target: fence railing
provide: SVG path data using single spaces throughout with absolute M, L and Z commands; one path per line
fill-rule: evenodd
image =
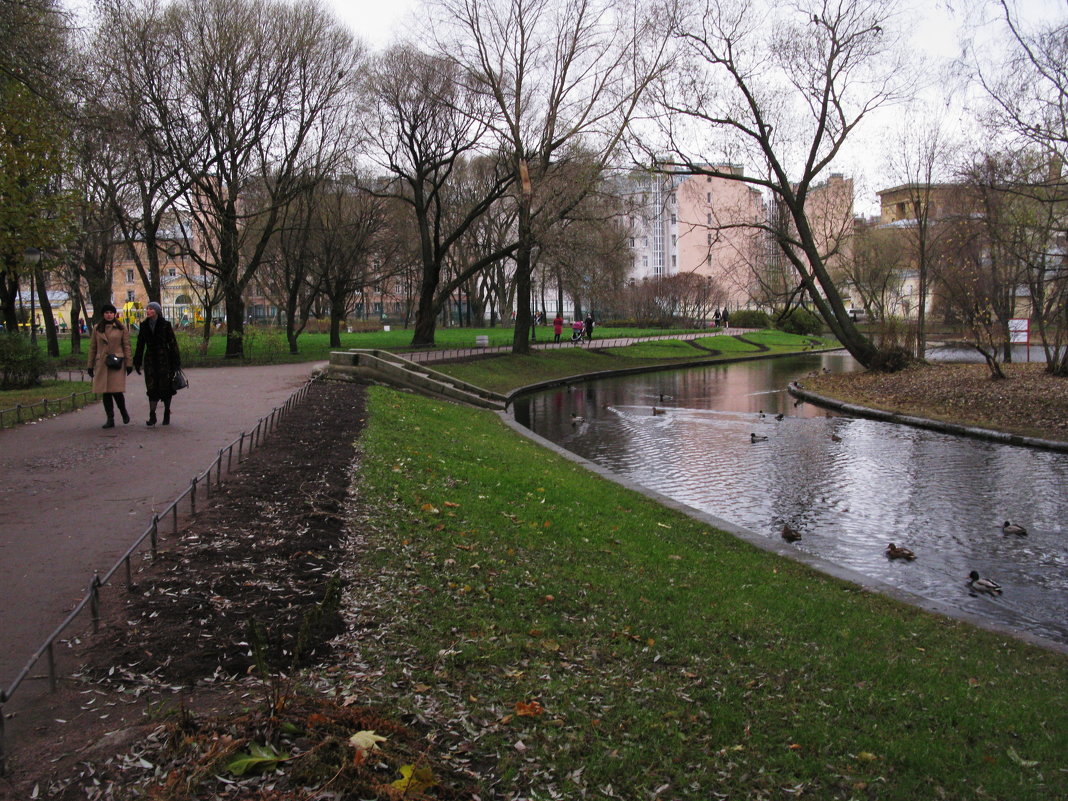
M 3 705 L 9 701 L 37 664 L 44 658 L 47 662 L 47 674 L 50 692 L 55 692 L 58 678 L 55 647 L 64 632 L 88 607 L 94 634 L 100 630 L 100 592 L 121 570 L 128 590 L 133 584 L 132 559 L 148 540 L 152 559 L 157 557 L 159 532 L 169 525 L 172 535 L 178 534 L 179 506 L 188 500 L 188 515 L 196 515 L 199 491 L 203 500 L 208 500 L 221 484 L 224 466 L 228 474 L 232 469 L 235 457 L 238 465 L 262 444 L 265 436 L 276 429 L 279 423 L 305 398 L 310 387 L 318 379 L 311 379 L 280 405 L 259 420 L 255 428 L 248 432 L 242 432 L 238 438 L 219 450 L 216 457 L 203 472 L 192 478 L 189 486 L 168 505 L 152 517 L 150 524 L 108 571 L 102 575 L 95 573 L 90 581 L 86 594 L 29 659 L 25 666 L 6 689 L 0 689 L 0 777 L 5 774 L 6 761 Z
M 81 406 L 87 405 L 89 401 L 84 399 L 95 394 L 91 391 L 84 391 L 79 393 L 72 393 L 68 396 L 64 395 L 53 399 L 43 398 L 39 401 L 26 404 L 18 404 L 14 407 L 0 410 L 0 428 L 47 417 L 52 409 L 57 414 L 64 411 L 64 407 L 69 404 L 69 409 L 73 411 Z M 41 408 L 42 412 L 39 416 L 35 412 L 36 408 Z

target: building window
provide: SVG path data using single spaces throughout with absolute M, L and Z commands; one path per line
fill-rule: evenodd
M 648 255 L 644 255 L 643 258 L 643 266 L 644 268 L 648 268 L 649 264 L 649 259 Z
M 707 216 L 707 223 L 708 225 L 712 225 L 712 215 L 710 212 Z
M 133 283 L 135 279 L 134 278 L 134 269 L 126 269 L 126 283 Z
M 674 212 L 671 215 L 671 224 L 673 225 L 677 224 L 677 216 Z
M 710 191 L 706 195 L 706 202 L 711 205 L 712 200 L 712 196 Z
M 135 301 L 135 294 L 134 290 L 127 290 L 126 297 L 126 302 L 131 302 Z
M 632 237 L 630 239 L 630 246 L 631 248 L 635 248 L 636 244 L 636 238 Z
M 176 277 L 177 275 L 177 268 L 172 266 L 168 270 L 168 275 L 171 277 Z
M 673 247 L 676 246 L 677 242 L 677 236 L 674 234 L 672 234 L 671 239 L 671 243 Z
M 672 268 L 677 267 L 677 256 L 673 254 L 671 258 Z
M 644 237 L 643 240 L 643 247 L 648 247 L 649 241 L 648 242 L 648 237 Z
M 712 244 L 713 238 L 711 233 L 707 233 L 707 244 L 710 245 Z

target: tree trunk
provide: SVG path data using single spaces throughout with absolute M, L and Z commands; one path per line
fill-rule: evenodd
M 345 319 L 345 314 L 344 299 L 340 295 L 336 295 L 336 299 L 331 305 L 329 344 L 332 348 L 341 348 L 340 328 Z
M 0 275 L 0 306 L 2 306 L 2 321 L 6 330 L 13 333 L 18 331 L 18 320 L 15 300 L 19 290 L 19 280 L 10 257 L 5 257 L 5 269 Z
M 70 351 L 72 355 L 81 355 L 81 350 L 80 344 L 81 336 L 79 322 L 81 315 L 81 298 L 77 286 L 73 285 L 70 288 L 71 305 L 70 318 Z
M 435 296 L 439 282 L 440 272 L 439 265 L 424 263 L 423 275 L 421 280 L 412 343 L 413 347 L 435 346 L 436 319 L 437 309 L 435 303 Z
M 34 268 L 39 306 L 45 325 L 47 352 L 50 357 L 58 358 L 60 354 L 57 331 L 54 314 L 48 299 L 43 271 L 39 266 Z
M 233 286 L 227 286 L 225 294 L 225 306 L 227 325 L 227 337 L 225 353 L 225 358 L 243 358 L 244 354 L 243 346 L 245 321 L 244 316 L 244 310 L 245 306 L 239 290 Z

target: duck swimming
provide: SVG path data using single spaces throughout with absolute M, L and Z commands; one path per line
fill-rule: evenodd
M 972 570 L 969 575 L 968 585 L 974 592 L 996 595 L 1001 595 L 1003 591 L 999 583 L 987 578 L 981 578 L 976 570 Z
M 654 416 L 659 415 L 665 414 L 665 410 L 664 409 L 660 409 L 655 406 L 652 409 L 652 413 Z
M 1005 520 L 1002 526 L 1002 533 L 1008 535 L 1027 536 L 1028 532 L 1023 526 L 1009 522 L 1011 521 Z
M 888 545 L 885 551 L 886 556 L 891 560 L 900 559 L 904 559 L 908 561 L 912 561 L 916 558 L 915 553 L 906 547 L 898 546 L 891 542 Z
M 764 435 L 758 435 L 754 433 L 751 433 L 750 438 L 752 443 L 767 441 L 768 437 Z
M 781 536 L 785 541 L 790 543 L 798 541 L 802 539 L 802 535 L 788 524 L 784 524 L 782 529 Z

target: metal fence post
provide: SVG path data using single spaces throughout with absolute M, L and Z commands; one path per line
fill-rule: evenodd
M 159 517 L 157 514 L 153 514 L 151 526 L 150 543 L 150 548 L 153 560 L 157 559 L 158 535 L 158 527 Z
M 99 602 L 99 593 L 100 581 L 99 574 L 94 574 L 90 587 L 90 610 L 94 633 L 99 632 L 100 615 Z
M 238 464 L 240 465 L 242 461 L 242 457 L 245 434 L 242 430 L 239 438 L 238 445 Z
M 195 477 L 191 479 L 190 496 L 190 506 L 192 515 L 196 515 L 196 498 L 197 478 Z

